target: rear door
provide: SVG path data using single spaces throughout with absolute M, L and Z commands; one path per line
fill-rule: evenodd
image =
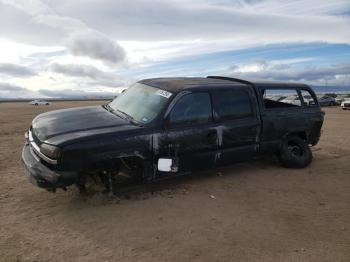
M 251 88 L 245 87 L 236 87 L 232 88 L 222 88 L 214 90 L 212 93 L 214 108 L 214 118 L 217 123 L 219 153 L 216 161 L 218 165 L 223 165 L 236 162 L 247 159 L 256 154 L 258 150 L 260 131 L 260 120 L 258 112 L 257 100 L 254 92 Z

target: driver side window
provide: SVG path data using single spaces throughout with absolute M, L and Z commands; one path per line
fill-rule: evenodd
M 175 105 L 172 109 L 169 115 L 168 121 L 171 126 L 186 125 L 205 123 L 211 121 L 212 117 L 212 110 L 210 97 L 208 93 L 194 93 L 186 95 L 179 99 Z

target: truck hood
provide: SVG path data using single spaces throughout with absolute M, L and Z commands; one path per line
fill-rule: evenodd
M 54 144 L 72 138 L 77 138 L 93 134 L 97 134 L 102 132 L 105 130 L 112 131 L 136 129 L 140 127 L 131 124 L 126 120 L 108 111 L 101 106 L 90 106 L 88 107 L 82 107 L 52 111 L 38 115 L 32 122 L 32 132 L 40 142 L 46 142 L 50 140 Z

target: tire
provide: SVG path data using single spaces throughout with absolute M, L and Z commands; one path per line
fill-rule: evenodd
M 330 102 L 329 106 L 330 105 L 331 106 L 335 106 L 335 103 L 334 102 Z
M 38 103 L 35 103 L 35 106 L 38 106 Z
M 287 168 L 303 168 L 307 166 L 311 163 L 313 158 L 312 153 L 308 144 L 303 139 L 298 136 L 292 135 L 294 136 L 288 136 L 283 143 L 279 153 L 278 157 L 282 165 Z

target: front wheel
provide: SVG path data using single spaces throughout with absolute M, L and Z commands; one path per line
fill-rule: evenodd
M 298 136 L 290 136 L 285 139 L 279 152 L 278 157 L 283 166 L 289 168 L 303 168 L 309 165 L 312 161 L 313 156 L 309 146 L 306 141 L 301 138 Z

